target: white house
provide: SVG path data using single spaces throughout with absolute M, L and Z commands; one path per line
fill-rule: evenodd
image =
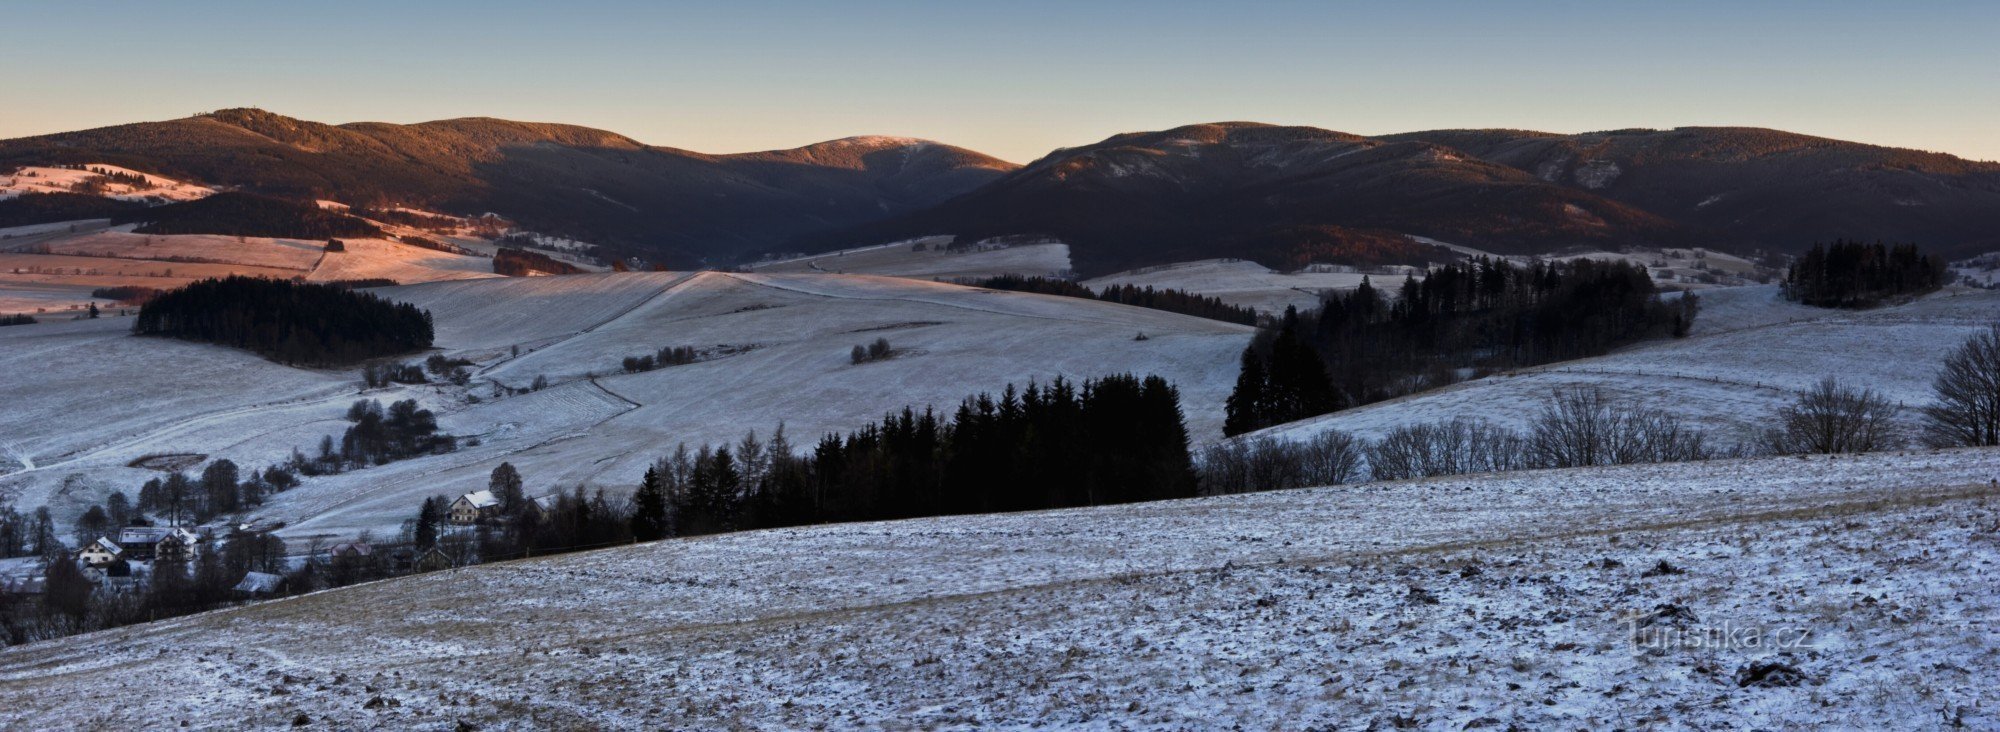
M 500 506 L 498 498 L 489 490 L 482 490 L 462 495 L 451 504 L 449 511 L 449 520 L 454 524 L 470 525 L 498 514 Z
M 120 545 L 106 537 L 101 537 L 84 547 L 78 552 L 77 559 L 89 567 L 101 567 L 115 562 L 123 558 L 124 550 Z

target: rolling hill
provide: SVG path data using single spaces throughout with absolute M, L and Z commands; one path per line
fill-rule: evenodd
M 620 252 L 681 264 L 770 248 L 804 232 L 851 225 L 939 202 L 1011 170 L 1013 165 L 960 148 L 918 140 L 876 137 L 849 138 L 791 150 L 735 155 L 711 155 L 643 144 L 613 133 L 575 126 L 474 118 L 401 125 L 367 122 L 333 126 L 251 109 L 230 109 L 194 117 L 0 141 L 0 166 L 105 163 L 214 185 L 305 200 L 330 199 L 353 205 L 406 205 L 466 215 L 495 212 L 534 228 L 603 243 Z
M 478 489 L 499 462 L 516 464 L 537 494 L 580 485 L 629 491 L 650 464 L 684 441 L 694 445 L 733 442 L 752 429 L 766 436 L 782 421 L 796 444 L 810 444 L 825 433 L 857 429 L 903 406 L 953 408 L 969 394 L 1063 376 L 1072 380 L 1124 372 L 1162 375 L 1179 387 L 1190 433 L 1200 442 L 1220 438 L 1221 406 L 1235 375 L 1229 367 L 1252 333 L 1245 326 L 1096 301 L 863 275 L 651 272 L 444 281 L 371 290 L 432 312 L 439 352 L 474 362 L 471 385 L 430 384 L 361 391 L 359 371 L 289 368 L 227 348 L 131 337 L 125 319 L 79 320 L 0 329 L 0 365 L 20 375 L 7 388 L 11 403 L 0 422 L 0 496 L 70 517 L 111 490 L 133 491 L 155 473 L 131 464 L 151 455 L 202 454 L 256 466 L 280 463 L 296 448 L 312 451 L 323 435 L 340 436 L 347 407 L 357 399 L 416 399 L 437 412 L 443 430 L 468 439 L 459 451 L 312 479 L 266 504 L 256 517 L 288 523 L 287 537 L 392 532 L 425 496 Z M 623 374 L 621 361 L 669 346 L 691 346 L 711 353 L 698 363 Z M 853 365 L 848 350 L 880 337 L 893 344 L 893 359 Z M 504 396 L 497 387 L 528 388 L 542 377 L 547 389 Z M 80 404 L 75 393 L 101 394 Z
M 1390 135 L 1381 139 L 1438 144 L 1529 173 L 1541 179 L 1590 192 L 1711 233 L 1719 245 L 1796 252 L 1813 243 L 1840 238 L 1916 242 L 1954 259 L 2000 248 L 2000 163 L 1970 161 L 1944 154 L 1862 144 L 1766 129 L 1723 127 L 1686 127 L 1667 130 L 1626 130 L 1570 135 L 1504 130 L 1446 130 Z

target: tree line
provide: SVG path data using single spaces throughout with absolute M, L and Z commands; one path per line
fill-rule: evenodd
M 1383 294 L 1367 278 L 1354 290 L 1329 294 L 1318 309 L 1302 313 L 1290 308 L 1270 327 L 1259 333 L 1243 354 L 1238 381 L 1228 402 L 1225 432 L 1230 435 L 1442 386 L 1480 373 L 1598 355 L 1641 338 L 1686 336 L 1699 307 L 1692 293 L 1664 299 L 1643 267 L 1620 261 L 1536 262 L 1526 265 L 1482 257 L 1435 268 L 1422 280 L 1407 276 L 1393 299 Z
M 1227 304 L 1217 298 L 1168 288 L 1139 287 L 1131 285 L 1108 286 L 1101 291 L 1095 291 L 1069 280 L 1011 274 L 982 278 L 959 279 L 956 283 L 991 289 L 1026 292 L 1099 300 L 1247 325 L 1257 325 L 1259 315 L 1254 309 Z
M 322 240 L 339 237 L 356 238 L 379 238 L 385 235 L 379 228 L 357 217 L 323 209 L 312 203 L 239 192 L 224 192 L 196 200 L 118 213 L 110 217 L 115 224 L 139 223 L 135 233 L 168 235 L 183 234 L 200 234 Z
M 330 366 L 428 348 L 435 336 L 430 314 L 412 305 L 387 301 L 373 294 L 326 285 L 234 276 L 204 280 L 156 296 L 142 306 L 133 326 L 135 334 L 164 336 L 247 349 L 282 363 L 305 366 Z
M 543 253 L 503 246 L 497 250 L 493 259 L 493 271 L 502 275 L 520 277 L 530 276 L 537 273 L 551 275 L 579 274 L 585 271 L 575 265 L 555 259 Z
M 1920 251 L 1914 244 L 1868 244 L 1838 239 L 1830 245 L 1816 244 L 1788 267 L 1782 290 L 1786 298 L 1812 306 L 1834 308 L 1864 308 L 1925 294 L 1941 288 L 1948 279 L 1946 264 L 1943 259 Z
M 678 448 L 654 463 L 628 502 L 577 490 L 556 494 L 531 511 L 510 465 L 497 469 L 488 486 L 500 500 L 499 516 L 477 528 L 475 543 L 483 560 L 678 536 L 821 523 L 1086 506 L 1194 496 L 1198 493 L 1176 389 L 1158 376 L 1113 375 L 1076 384 L 1065 379 L 968 397 L 950 416 L 907 408 L 858 431 L 828 435 L 799 455 L 780 426 L 766 443 L 752 432 L 736 444 Z M 450 500 L 441 496 L 425 500 L 413 522 L 415 537 L 437 537 Z

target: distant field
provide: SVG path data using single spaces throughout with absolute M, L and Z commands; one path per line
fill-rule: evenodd
M 1367 275 L 1341 272 L 1280 273 L 1251 261 L 1218 259 L 1163 265 L 1107 275 L 1081 283 L 1095 290 L 1124 285 L 1181 290 L 1217 298 L 1229 304 L 1253 308 L 1265 313 L 1280 313 L 1288 306 L 1303 310 L 1318 307 L 1321 298 L 1326 292 L 1355 288 L 1366 277 L 1371 277 L 1376 287 L 1395 287 L 1404 277 L 1394 274 Z
M 53 254 L 134 259 L 217 262 L 303 271 L 312 269 L 323 253 L 325 242 L 278 239 L 206 235 L 183 235 L 169 236 L 129 233 L 130 226 L 121 226 L 110 230 L 63 239 L 47 245 L 48 252 Z
M 326 254 L 306 279 L 310 281 L 324 281 L 384 278 L 406 283 L 459 279 L 500 277 L 492 271 L 492 259 L 449 253 L 394 242 L 372 239 L 343 240 L 347 251 Z
M 928 279 L 982 278 L 1005 274 L 1036 276 L 1058 276 L 1066 274 L 1071 268 L 1068 245 L 1058 242 L 1027 244 L 974 251 L 950 252 L 941 248 L 951 237 L 930 237 L 923 239 L 821 254 L 790 260 L 752 265 L 751 271 L 774 273 L 802 273 L 811 272 L 882 275 Z

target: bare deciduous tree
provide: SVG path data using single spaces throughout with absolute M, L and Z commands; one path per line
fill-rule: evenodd
M 1939 447 L 1972 446 L 1989 446 L 2000 444 L 2000 325 L 1995 325 L 1969 339 L 1947 358 L 1932 387 L 1938 401 L 1924 410 L 1926 418 L 1926 442 Z
M 1819 453 L 1857 453 L 1889 448 L 1893 439 L 1893 420 L 1898 408 L 1872 389 L 1846 387 L 1832 377 L 1827 377 L 1799 397 L 1791 404 L 1781 408 L 1774 417 L 1775 425 L 1766 432 L 1765 443 L 1771 451 L 1781 454 Z

